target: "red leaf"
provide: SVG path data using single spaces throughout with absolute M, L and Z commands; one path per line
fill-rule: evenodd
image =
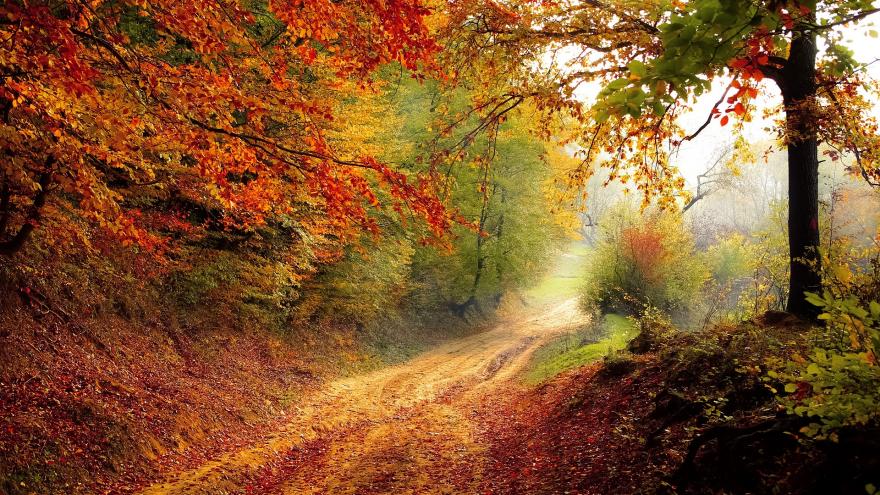
M 745 67 L 748 63 L 748 61 L 744 59 L 740 58 L 735 58 L 737 59 L 734 59 L 729 62 L 729 66 L 733 68 L 741 68 Z

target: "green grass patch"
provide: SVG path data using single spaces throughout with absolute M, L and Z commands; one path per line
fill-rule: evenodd
M 579 243 L 574 243 L 557 260 L 553 270 L 535 286 L 526 291 L 526 296 L 534 302 L 545 302 L 557 299 L 564 299 L 577 296 L 584 280 L 583 276 L 588 258 L 589 248 Z
M 638 331 L 634 322 L 628 318 L 615 314 L 608 314 L 603 317 L 601 323 L 587 327 L 579 331 L 563 335 L 547 344 L 535 352 L 525 374 L 524 380 L 530 384 L 537 384 L 555 376 L 564 371 L 591 363 L 615 351 L 625 348 L 628 342 L 635 337 Z

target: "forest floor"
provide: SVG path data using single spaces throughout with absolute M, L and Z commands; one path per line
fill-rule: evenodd
M 528 363 L 533 352 L 557 336 L 588 323 L 578 311 L 575 298 L 559 303 L 548 303 L 541 311 L 530 307 L 527 316 L 511 316 L 487 332 L 446 343 L 406 363 L 370 373 L 334 381 L 300 403 L 294 419 L 279 430 L 244 449 L 227 454 L 147 488 L 142 494 L 263 493 L 353 493 L 480 493 L 486 485 L 483 472 L 489 465 L 490 446 L 482 441 L 485 421 L 495 401 L 502 402 L 515 388 L 525 386 L 516 378 Z

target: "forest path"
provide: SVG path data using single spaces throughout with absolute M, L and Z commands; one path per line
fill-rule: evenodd
M 585 322 L 573 298 L 521 316 L 507 318 L 490 331 L 446 343 L 405 363 L 363 375 L 337 380 L 301 404 L 295 419 L 277 432 L 246 449 L 230 453 L 165 482 L 151 486 L 142 494 L 224 494 L 228 493 L 343 494 L 390 493 L 401 494 L 478 493 L 485 448 L 476 435 L 477 406 L 497 394 L 504 394 L 511 379 L 527 364 L 532 352 L 551 338 Z

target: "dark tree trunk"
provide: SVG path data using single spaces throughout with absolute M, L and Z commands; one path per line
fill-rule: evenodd
M 41 217 L 41 211 L 46 201 L 49 186 L 51 179 L 51 172 L 48 168 L 54 163 L 54 159 L 48 158 L 47 163 L 47 170 L 41 174 L 38 180 L 40 187 L 35 196 L 29 212 L 25 219 L 25 223 L 16 232 L 7 239 L 0 241 L 0 256 L 11 256 L 18 252 L 25 244 Z M 0 224 L 3 228 L 0 232 L 0 236 L 6 236 L 5 232 L 11 212 L 10 199 L 11 193 L 4 179 L 1 202 Z
M 25 244 L 41 217 L 42 209 L 45 204 L 48 194 L 48 188 L 52 179 L 52 170 L 56 163 L 54 156 L 50 155 L 45 158 L 44 170 L 38 176 L 37 183 L 40 187 L 33 197 L 33 201 L 24 218 L 24 222 L 15 234 L 6 232 L 12 218 L 13 210 L 12 200 L 13 188 L 10 178 L 4 173 L 0 177 L 1 182 L 0 189 L 0 256 L 10 257 L 19 251 Z M 10 113 L 12 109 L 12 101 L 8 99 L 0 99 L 0 119 L 4 124 L 10 125 Z M 14 155 L 7 149 L 3 154 L 3 158 L 11 161 Z
M 818 146 L 814 108 L 816 92 L 816 37 L 810 33 L 795 36 L 792 42 L 789 58 L 781 73 L 781 86 L 786 114 L 788 150 L 789 206 L 788 220 L 790 259 L 790 278 L 787 310 L 796 315 L 813 318 L 818 314 L 817 309 L 805 300 L 804 291 L 815 292 L 821 290 L 819 245 L 818 164 Z
M 477 233 L 476 246 L 476 269 L 470 295 L 467 304 L 474 304 L 476 301 L 476 296 L 485 266 L 485 262 L 482 251 L 483 238 L 481 234 L 482 230 Z

